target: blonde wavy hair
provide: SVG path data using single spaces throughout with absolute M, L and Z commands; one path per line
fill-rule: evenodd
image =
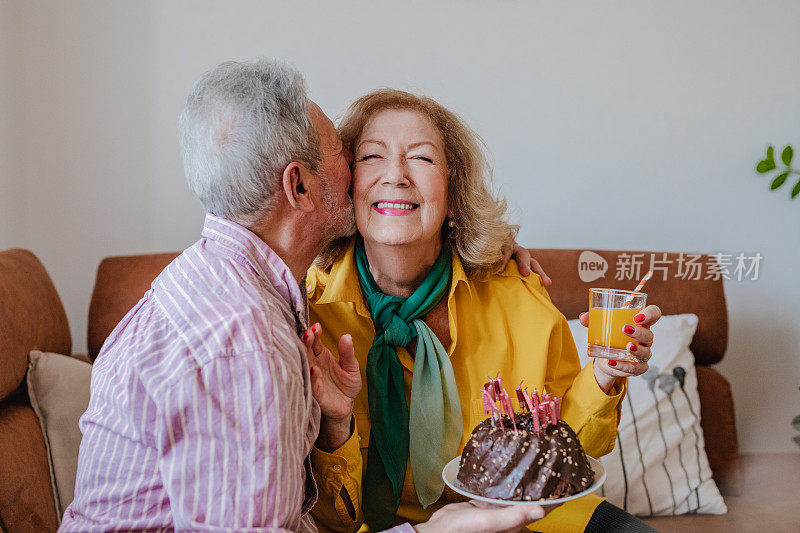
M 454 228 L 444 224 L 442 230 L 442 244 L 457 252 L 468 276 L 481 277 L 497 270 L 504 262 L 504 254 L 513 243 L 519 227 L 506 221 L 506 200 L 495 195 L 491 187 L 493 179 L 485 144 L 481 138 L 454 113 L 430 98 L 398 90 L 385 88 L 373 91 L 355 100 L 348 108 L 339 122 L 338 133 L 344 145 L 353 152 L 369 119 L 379 112 L 389 109 L 406 109 L 416 111 L 428 117 L 442 134 L 449 175 L 448 184 L 448 200 L 453 212 Z M 332 241 L 317 258 L 316 265 L 327 271 L 344 252 L 353 237 L 345 237 Z

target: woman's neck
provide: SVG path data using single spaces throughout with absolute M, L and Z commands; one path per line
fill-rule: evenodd
M 369 268 L 374 280 L 383 294 L 409 298 L 425 279 L 432 268 L 438 257 L 441 249 L 441 243 L 437 238 L 436 242 L 418 243 L 406 245 L 386 245 L 372 241 L 364 241 L 366 255 L 369 263 Z

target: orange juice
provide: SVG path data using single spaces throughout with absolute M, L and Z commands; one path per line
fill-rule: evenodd
M 589 313 L 588 341 L 590 345 L 609 347 L 625 350 L 627 349 L 627 343 L 633 341 L 630 337 L 624 333 L 622 328 L 627 324 L 636 325 L 632 318 L 644 309 L 642 308 L 627 308 L 623 309 L 599 308 L 590 308 Z

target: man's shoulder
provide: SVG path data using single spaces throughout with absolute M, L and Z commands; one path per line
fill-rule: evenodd
M 205 354 L 201 359 L 213 358 L 220 354 L 231 354 L 272 348 L 280 337 L 291 331 L 286 310 L 279 305 L 277 298 L 265 280 L 261 279 L 248 267 L 226 258 L 213 257 L 200 269 L 197 264 L 197 260 L 187 255 L 188 249 L 164 271 L 155 285 L 154 295 L 170 319 L 173 326 L 196 352 Z

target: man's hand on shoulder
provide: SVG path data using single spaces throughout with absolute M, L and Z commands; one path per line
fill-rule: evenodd
M 348 334 L 341 337 L 338 344 L 339 357 L 338 361 L 322 342 L 322 326 L 316 323 L 303 334 L 302 340 L 305 346 L 310 367 L 312 392 L 321 409 L 322 417 L 319 437 L 317 441 L 317 447 L 324 451 L 330 452 L 342 446 L 350 436 L 353 404 L 362 387 L 361 376 L 357 359 L 355 358 L 352 337 Z
M 502 264 L 497 273 L 502 273 L 506 268 L 512 257 L 516 262 L 519 273 L 523 276 L 529 276 L 533 271 L 541 277 L 543 285 L 546 287 L 551 285 L 552 281 L 547 275 L 539 262 L 531 255 L 529 250 L 514 242 L 513 246 L 509 247 L 504 251 L 504 255 Z

